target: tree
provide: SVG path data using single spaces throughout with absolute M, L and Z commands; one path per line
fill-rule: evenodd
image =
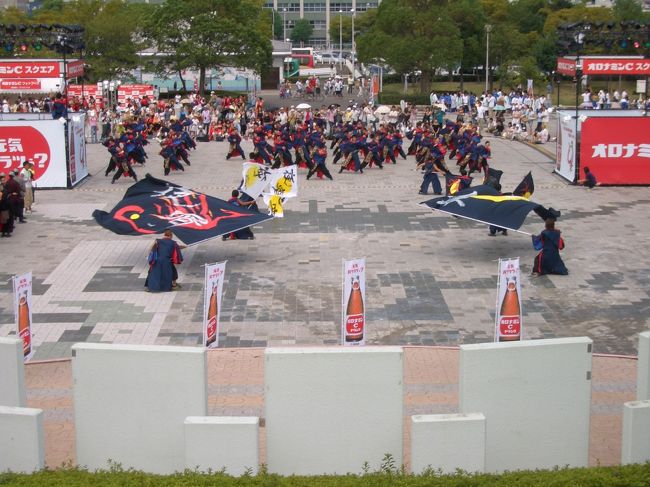
M 338 46 L 340 37 L 342 43 L 346 44 L 351 42 L 352 26 L 352 21 L 351 16 L 347 15 L 338 14 L 331 16 L 330 27 L 329 31 L 332 44 Z
M 463 87 L 464 79 L 463 72 L 471 69 L 477 66 L 485 64 L 486 40 L 485 26 L 486 20 L 484 7 L 479 0 L 463 0 L 454 2 L 450 6 L 450 13 L 453 20 L 459 31 L 462 32 L 462 56 L 459 63 L 461 70 L 461 90 Z M 455 66 L 448 66 L 447 69 L 451 74 Z
M 547 17 L 544 26 L 543 32 L 547 35 L 558 30 L 559 25 L 566 23 L 583 22 L 590 23 L 611 21 L 612 14 L 612 10 L 608 8 L 600 7 L 589 8 L 584 5 L 577 5 L 570 8 L 562 9 L 551 12 Z
M 533 49 L 533 53 L 539 67 L 548 74 L 556 69 L 557 62 L 557 58 L 560 54 L 557 44 L 557 37 L 555 33 L 551 33 L 540 38 L 535 44 Z
M 297 43 L 301 43 L 308 42 L 311 38 L 313 34 L 313 27 L 307 19 L 299 19 L 295 21 L 294 26 L 291 33 L 291 41 Z
M 181 2 L 168 2 L 163 5 L 157 6 L 152 16 L 147 19 L 143 27 L 145 37 L 157 52 L 151 64 L 157 75 L 165 77 L 173 73 L 177 74 L 181 81 L 183 91 L 186 91 L 186 84 L 182 72 L 190 66 L 190 62 L 181 50 L 182 43 L 187 41 L 187 36 L 182 32 L 190 26 L 185 19 L 186 12 L 185 5 Z
M 65 0 L 44 0 L 38 8 L 38 12 L 43 12 L 50 11 L 62 13 L 65 8 Z
M 141 39 L 137 34 L 141 18 L 151 9 L 146 5 L 124 4 L 119 0 L 112 0 L 105 3 L 91 0 L 76 2 L 75 7 L 75 12 L 65 12 L 66 17 L 85 26 L 85 39 L 86 43 L 85 56 L 93 80 L 112 79 L 125 76 L 138 66 L 140 60 L 137 53 L 145 47 Z
M 642 20 L 643 16 L 643 8 L 641 0 L 616 0 L 613 7 L 614 18 L 618 21 Z
M 509 13 L 511 17 L 517 19 L 519 31 L 523 33 L 536 32 L 542 32 L 548 11 L 546 7 L 548 3 L 544 0 L 516 0 L 509 5 Z
M 283 20 L 282 16 L 277 10 L 272 10 L 271 13 L 273 29 L 273 39 L 280 39 L 284 41 L 283 37 L 284 33 Z
M 25 13 L 19 9 L 15 7 L 8 7 L 0 11 L 0 18 L 4 24 L 16 24 L 25 23 L 27 19 Z
M 182 70 L 190 68 L 197 69 L 199 73 L 199 87 L 202 92 L 204 88 L 206 70 L 224 65 L 250 68 L 260 72 L 271 64 L 271 44 L 269 40 L 271 32 L 268 21 L 258 0 L 188 0 L 181 2 L 174 0 L 167 0 L 159 6 L 145 27 L 144 32 L 162 54 L 158 66 L 158 73 L 169 69 L 179 74 L 185 90 L 185 81 L 182 77 Z
M 85 28 L 84 36 L 85 44 L 83 51 L 84 58 L 88 67 L 88 79 L 95 81 L 107 78 L 113 78 L 126 74 L 136 67 L 138 62 L 137 52 L 139 48 L 138 42 L 134 42 L 134 34 L 141 17 L 141 12 L 149 6 L 125 4 L 119 0 L 78 0 L 71 2 L 65 2 L 61 0 L 50 0 L 45 2 L 28 16 L 14 8 L 3 10 L 1 21 L 5 24 L 78 24 Z M 27 57 L 47 57 L 58 58 L 62 55 L 44 46 L 40 50 L 30 49 L 20 56 Z M 81 52 L 69 53 L 69 57 L 77 57 Z
M 527 56 L 519 60 L 520 63 L 516 79 L 517 83 L 522 86 L 526 86 L 528 79 L 533 80 L 533 84 L 540 87 L 544 78 L 537 65 L 536 59 L 531 56 Z
M 463 45 L 459 30 L 449 16 L 446 6 L 447 2 L 443 0 L 385 0 L 378 6 L 375 23 L 355 38 L 359 60 L 363 62 L 381 62 L 390 66 L 399 74 L 405 75 L 419 69 L 422 73 L 420 87 L 421 91 L 428 90 L 430 79 L 436 68 L 449 66 L 459 62 L 462 58 Z

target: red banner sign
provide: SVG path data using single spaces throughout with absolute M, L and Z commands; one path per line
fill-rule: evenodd
M 35 172 L 35 179 L 39 188 L 63 188 L 67 187 L 66 160 L 66 151 L 64 131 L 64 126 L 57 120 L 47 119 L 45 120 L 20 120 L 14 121 L 0 120 L 0 171 L 6 172 L 16 169 L 22 169 L 24 161 L 33 161 Z
M 614 184 L 645 185 L 650 184 L 650 141 L 648 137 L 650 130 L 650 118 L 644 117 L 590 117 L 582 123 L 580 150 L 580 179 L 584 179 L 584 167 L 589 167 L 599 183 L 606 184 Z
M 60 78 L 59 61 L 26 61 L 20 61 L 0 62 L 0 78 Z
M 84 72 L 84 63 L 81 59 L 76 61 L 66 63 L 66 78 L 68 79 L 75 78 L 83 76 Z
M 561 74 L 569 76 L 575 76 L 576 72 L 576 64 L 575 60 L 564 58 L 558 58 L 557 61 L 556 71 Z
M 81 98 L 83 92 L 83 97 L 87 99 L 92 96 L 96 100 L 102 100 L 102 91 L 97 85 L 92 84 L 88 85 L 84 85 L 82 91 L 82 85 L 67 85 L 67 94 L 68 98 L 72 98 L 76 97 Z
M 153 99 L 154 95 L 154 89 L 152 85 L 138 84 L 134 84 L 132 85 L 121 85 L 118 89 L 118 102 L 120 105 L 126 103 L 127 99 L 138 100 L 146 95 L 149 99 Z
M 0 90 L 41 90 L 41 84 L 40 80 L 36 79 L 0 79 Z
M 628 58 L 601 58 L 593 59 L 585 58 L 583 62 L 583 73 L 586 75 L 623 75 L 646 76 L 650 75 L 650 59 Z
M 22 164 L 26 161 L 34 162 L 35 179 L 39 179 L 47 170 L 51 159 L 51 149 L 46 137 L 38 130 L 32 127 L 24 126 L 14 126 L 12 127 L 0 127 L 0 170 L 5 171 L 16 169 L 22 169 Z
M 586 56 L 581 58 L 584 75 L 617 75 L 640 76 L 650 76 L 650 59 L 623 57 L 601 58 L 602 57 L 595 58 Z M 576 72 L 576 63 L 575 59 L 567 58 L 558 58 L 557 61 L 556 71 L 561 74 L 569 76 L 575 76 Z

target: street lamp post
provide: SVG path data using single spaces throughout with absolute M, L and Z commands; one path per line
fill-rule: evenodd
M 645 83 L 643 86 L 643 116 L 646 117 L 648 116 L 648 78 L 646 75 L 645 79 Z
M 68 46 L 68 40 L 67 35 L 63 34 L 59 35 L 57 39 L 63 56 L 63 77 L 62 81 L 61 92 L 63 96 L 67 96 L 67 57 L 66 57 Z
M 105 99 L 107 98 L 108 90 L 109 83 L 108 80 L 103 80 L 101 84 L 103 89 L 102 92 L 104 100 Z M 110 101 L 109 99 L 108 104 L 110 107 Z
M 355 13 L 356 15 L 355 9 L 351 9 L 352 17 L 352 39 L 351 37 L 352 45 L 351 50 L 352 50 L 351 54 L 352 62 L 352 76 L 354 80 L 356 78 L 355 73 L 355 54 L 356 56 L 355 47 L 355 23 L 354 25 L 355 17 Z
M 287 38 L 286 33 L 286 15 L 287 9 L 285 8 L 283 8 L 283 39 L 285 39 Z
M 485 77 L 485 91 L 487 94 L 489 87 L 489 75 L 490 71 L 489 60 L 489 45 L 490 33 L 492 29 L 492 24 L 485 24 L 486 38 L 486 48 Z
M 340 8 L 339 13 L 339 17 L 340 23 L 339 21 L 340 26 L 339 33 L 339 59 L 342 58 L 342 14 L 343 12 Z
M 585 35 L 581 30 L 575 35 L 576 49 L 576 79 L 575 108 L 575 180 L 579 180 L 579 162 L 581 145 L 578 132 L 579 130 L 579 92 L 582 81 L 582 76 L 583 70 L 582 61 L 580 57 L 581 53 L 581 47 L 585 37 Z

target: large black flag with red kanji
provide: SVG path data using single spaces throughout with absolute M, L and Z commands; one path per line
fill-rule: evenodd
M 93 211 L 93 216 L 98 224 L 115 233 L 123 235 L 148 235 L 161 233 L 170 228 L 178 238 L 188 245 L 192 245 L 252 226 L 273 218 L 272 216 L 229 204 L 228 202 L 163 180 L 157 179 L 148 174 L 145 178 L 132 185 L 126 192 L 123 198 L 109 213 L 99 210 Z

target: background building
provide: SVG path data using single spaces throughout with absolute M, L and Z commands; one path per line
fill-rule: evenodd
M 282 17 L 286 34 L 289 38 L 294 22 L 299 19 L 307 19 L 314 28 L 314 32 L 310 44 L 316 47 L 338 47 L 338 39 L 330 39 L 329 29 L 332 22 L 339 22 L 340 16 L 350 16 L 357 12 L 363 13 L 372 8 L 377 8 L 381 0 L 376 0 L 368 2 L 359 0 L 340 0 L 336 1 L 326 0 L 302 0 L 296 1 L 274 0 L 265 2 L 264 7 L 273 10 Z M 343 48 L 350 48 L 349 44 Z
M 0 0 L 0 8 L 4 8 L 13 7 L 17 8 L 23 11 L 28 11 L 32 8 L 34 8 L 34 4 L 37 3 L 40 5 L 43 2 L 39 1 L 37 2 L 33 0 Z

